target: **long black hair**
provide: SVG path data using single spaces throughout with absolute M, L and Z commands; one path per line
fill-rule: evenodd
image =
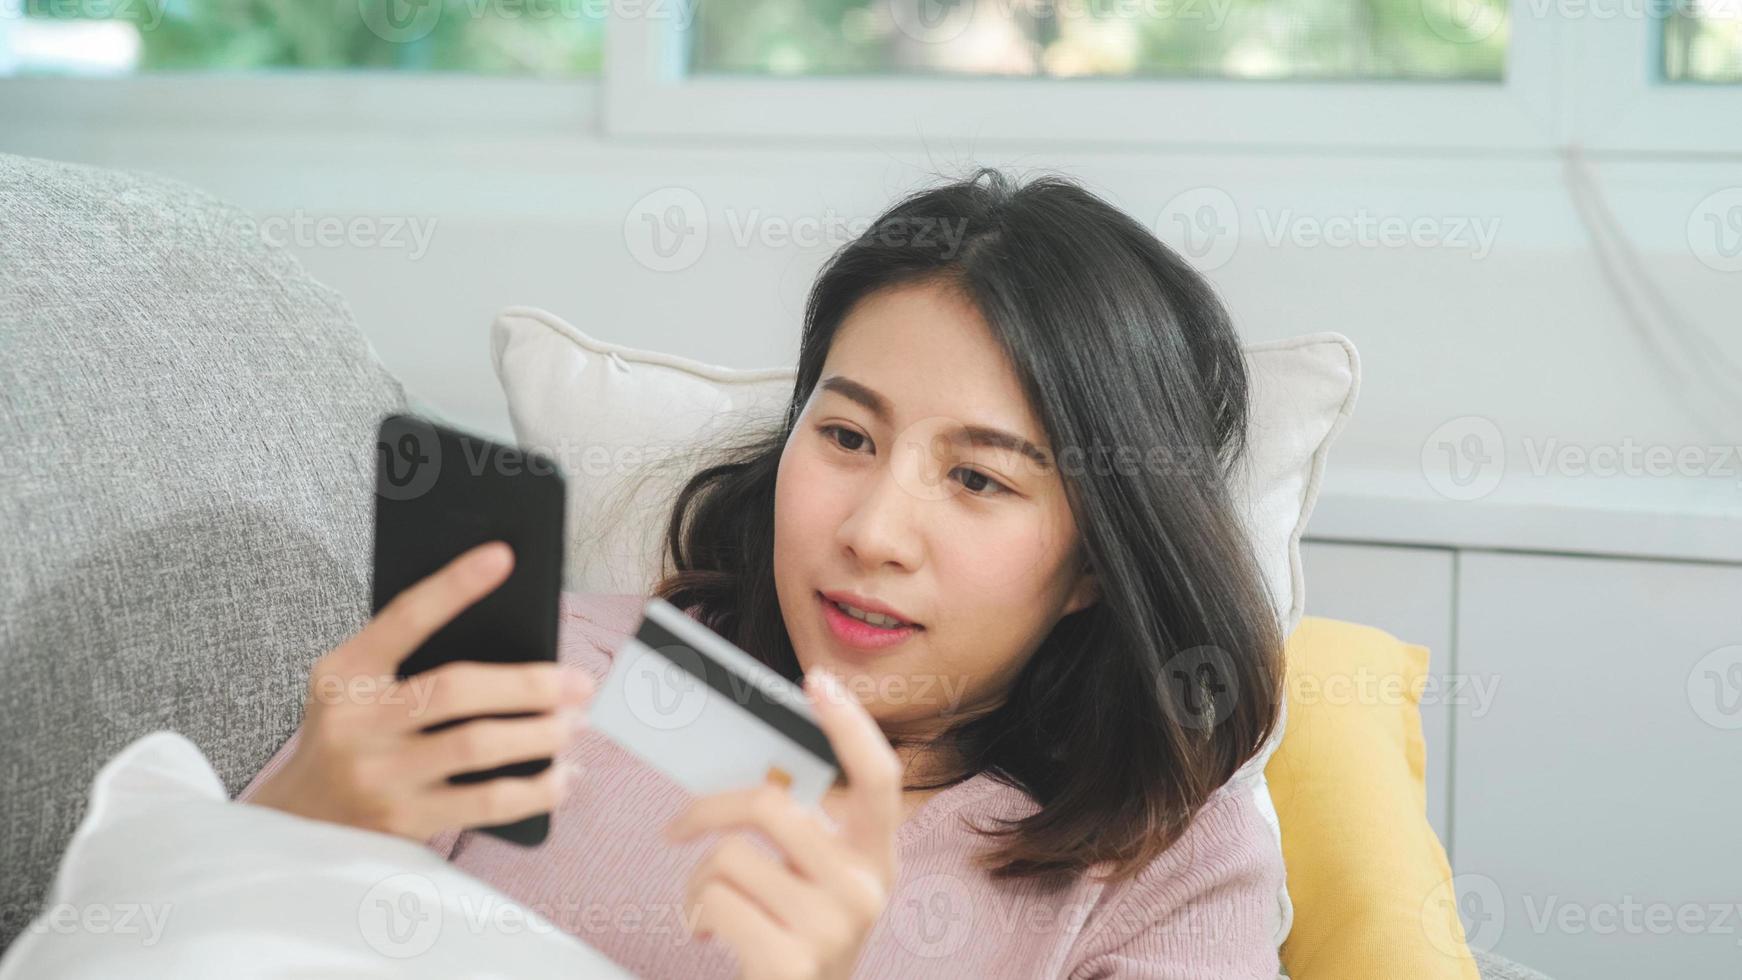
M 1026 791 L 1040 807 L 1031 816 L 982 832 L 1003 840 L 981 859 L 997 877 L 1037 877 L 1105 867 L 1114 881 L 1131 876 L 1177 840 L 1199 808 L 1272 735 L 1282 680 L 1281 636 L 1248 540 L 1230 497 L 1228 474 L 1245 449 L 1249 386 L 1244 355 L 1228 315 L 1209 283 L 1141 224 L 1067 177 L 1048 174 L 1020 184 L 996 169 L 980 168 L 967 177 L 906 195 L 830 258 L 809 292 L 794 389 L 783 420 L 735 443 L 683 485 L 666 526 L 665 567 L 654 591 L 795 681 L 802 675 L 777 602 L 773 558 L 775 479 L 783 447 L 816 383 L 835 334 L 855 304 L 879 290 L 930 282 L 954 288 L 974 303 L 1009 358 L 1053 449 L 1099 598 L 1057 621 L 997 708 L 954 726 L 939 737 L 965 765 L 941 786 L 983 772 Z

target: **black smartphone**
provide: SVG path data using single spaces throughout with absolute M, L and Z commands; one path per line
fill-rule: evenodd
M 495 539 L 507 542 L 515 553 L 512 570 L 504 583 L 450 620 L 400 663 L 397 673 L 401 680 L 453 661 L 517 662 L 554 661 L 563 563 L 565 500 L 563 477 L 549 457 L 463 432 L 407 413 L 384 416 L 378 426 L 372 598 L 372 612 L 379 612 L 395 595 L 430 575 L 469 548 Z M 549 813 L 501 825 L 476 828 L 524 847 L 541 844 L 548 835 Z M 549 758 L 450 776 L 449 783 L 476 783 L 503 776 L 535 775 L 553 764 Z M 476 719 L 465 717 L 425 728 L 434 732 Z M 524 713 L 488 717 L 524 717 Z

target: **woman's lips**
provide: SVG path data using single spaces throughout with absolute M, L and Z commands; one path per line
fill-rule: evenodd
M 910 625 L 894 628 L 878 627 L 851 617 L 819 592 L 814 594 L 822 609 L 823 617 L 832 635 L 843 644 L 862 650 L 883 650 L 902 642 L 918 631 L 921 627 Z

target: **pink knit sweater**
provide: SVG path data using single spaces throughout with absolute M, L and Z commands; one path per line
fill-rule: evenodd
M 1114 887 L 1082 877 L 1050 894 L 1027 882 L 996 882 L 969 860 L 985 843 L 965 825 L 1031 813 L 1038 807 L 1028 795 L 981 774 L 930 797 L 897 831 L 898 875 L 887 906 L 862 951 L 854 976 L 879 978 L 984 977 L 1266 978 L 1278 977 L 1276 895 L 1284 873 L 1268 828 L 1247 792 L 1217 791 L 1196 816 L 1184 837 L 1131 881 Z M 427 843 L 451 862 L 550 919 L 640 976 L 684 979 L 734 976 L 735 956 L 721 940 L 691 941 L 685 932 L 682 899 L 688 875 L 722 835 L 713 832 L 674 846 L 659 834 L 690 798 L 685 791 L 596 733 L 586 730 L 565 754 L 582 768 L 552 820 L 551 835 L 543 846 L 529 850 L 474 832 L 443 832 Z M 563 594 L 558 657 L 602 678 L 617 647 L 637 627 L 643 596 Z M 237 797 L 243 801 L 287 758 L 297 738 L 293 735 Z

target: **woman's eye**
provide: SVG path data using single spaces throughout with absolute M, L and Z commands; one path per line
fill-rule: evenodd
M 1011 492 L 1008 487 L 979 471 L 963 467 L 959 467 L 953 472 L 963 474 L 961 482 L 965 488 L 976 495 L 991 496 Z
M 838 446 L 850 452 L 857 452 L 867 438 L 862 434 L 838 425 L 831 425 L 820 426 L 819 431 Z M 843 445 L 840 438 L 842 434 L 852 440 L 858 440 L 858 444 Z

